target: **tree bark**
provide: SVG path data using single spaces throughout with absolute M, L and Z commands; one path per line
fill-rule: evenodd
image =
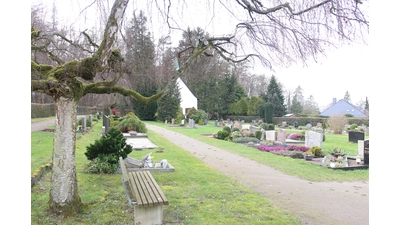
M 61 97 L 55 101 L 56 107 L 56 125 L 54 135 L 54 145 L 52 159 L 53 164 L 50 191 L 50 211 L 57 214 L 61 214 L 65 216 L 73 215 L 79 212 L 82 207 L 82 203 L 78 193 L 75 161 L 76 139 L 76 135 L 75 135 L 77 123 L 77 102 L 72 98 Z

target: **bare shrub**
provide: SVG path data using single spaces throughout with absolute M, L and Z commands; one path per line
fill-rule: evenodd
M 335 134 L 341 134 L 343 130 L 345 125 L 348 124 L 348 118 L 343 114 L 337 114 L 329 117 L 327 122 L 329 127 L 334 133 Z

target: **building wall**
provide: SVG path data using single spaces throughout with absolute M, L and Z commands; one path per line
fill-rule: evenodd
M 198 109 L 197 106 L 197 99 L 189 89 L 183 81 L 179 78 L 178 78 L 177 82 L 180 89 L 181 99 L 181 103 L 180 105 L 183 111 L 184 116 L 185 114 L 185 109 L 195 107 L 193 108 Z

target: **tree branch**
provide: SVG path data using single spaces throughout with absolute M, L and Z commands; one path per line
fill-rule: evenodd
M 330 2 L 332 2 L 332 0 L 326 0 L 317 4 L 300 11 L 296 12 L 293 10 L 289 3 L 286 3 L 278 5 L 274 7 L 265 9 L 261 9 L 257 6 L 256 8 L 252 5 L 246 0 L 236 0 L 238 4 L 239 4 L 251 13 L 252 12 L 264 15 L 272 13 L 283 9 L 287 9 L 290 13 L 292 15 L 300 15 L 307 12 L 326 4 Z

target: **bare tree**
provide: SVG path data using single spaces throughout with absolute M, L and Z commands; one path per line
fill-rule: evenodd
M 128 2 L 128 0 L 115 0 L 106 21 L 103 34 L 99 44 L 85 31 L 77 33 L 67 29 L 65 33 L 59 32 L 42 32 L 33 24 L 31 35 L 32 44 L 31 51 L 44 53 L 47 58 L 43 60 L 32 57 L 31 66 L 31 91 L 44 93 L 52 97 L 56 105 L 56 126 L 54 136 L 53 163 L 50 193 L 50 210 L 58 214 L 73 215 L 81 210 L 82 204 L 77 187 L 75 156 L 76 107 L 79 99 L 88 94 L 106 94 L 115 93 L 133 98 L 145 105 L 160 98 L 195 60 L 201 56 L 210 56 L 217 55 L 227 61 L 235 63 L 241 62 L 257 57 L 269 68 L 276 64 L 286 65 L 299 60 L 304 62 L 309 57 L 316 58 L 317 54 L 324 52 L 325 46 L 335 45 L 341 41 L 350 41 L 362 38 L 364 33 L 368 31 L 368 22 L 360 8 L 361 2 L 349 0 L 291 0 L 285 4 L 278 0 L 265 3 L 257 0 L 214 1 L 237 22 L 232 32 L 226 35 L 217 36 L 212 34 L 201 36 L 185 49 L 187 58 L 176 65 L 176 72 L 161 91 L 155 95 L 146 97 L 133 90 L 121 86 L 118 82 L 125 72 L 122 70 L 124 61 L 116 41 Z M 172 16 L 183 16 L 172 13 L 171 9 L 178 8 L 185 10 L 185 6 L 196 3 L 177 1 L 164 1 L 163 7 L 154 0 L 169 29 L 181 29 L 177 19 Z M 201 7 L 213 8 L 213 4 L 209 3 Z M 103 1 L 93 1 L 100 5 Z M 72 51 L 77 48 L 81 51 Z M 105 5 L 102 9 L 108 9 Z
M 330 129 L 331 130 L 332 130 L 334 134 L 341 134 L 344 129 L 346 124 L 348 124 L 348 119 L 345 115 L 341 114 L 335 114 L 337 115 L 332 115 L 329 117 L 327 122 Z
M 236 62 L 257 58 L 261 60 L 264 65 L 270 68 L 277 65 L 287 65 L 301 60 L 305 65 L 307 59 L 311 57 L 316 60 L 318 54 L 323 53 L 328 46 L 338 46 L 343 43 L 355 40 L 365 41 L 364 39 L 369 27 L 367 18 L 363 11 L 367 6 L 368 1 L 352 0 L 289 0 L 284 3 L 280 0 L 267 1 L 249 0 L 238 0 L 234 1 L 223 0 L 212 3 L 208 10 L 219 14 L 228 15 L 229 23 L 222 23 L 226 26 L 232 26 L 231 33 L 220 36 L 205 36 L 199 40 L 199 44 L 205 47 L 212 48 L 226 60 Z M 177 14 L 171 9 L 182 8 L 179 17 L 186 18 L 185 13 L 191 13 L 188 8 L 192 5 L 178 7 L 169 1 L 165 9 L 166 23 L 173 29 L 184 31 L 178 22 Z

